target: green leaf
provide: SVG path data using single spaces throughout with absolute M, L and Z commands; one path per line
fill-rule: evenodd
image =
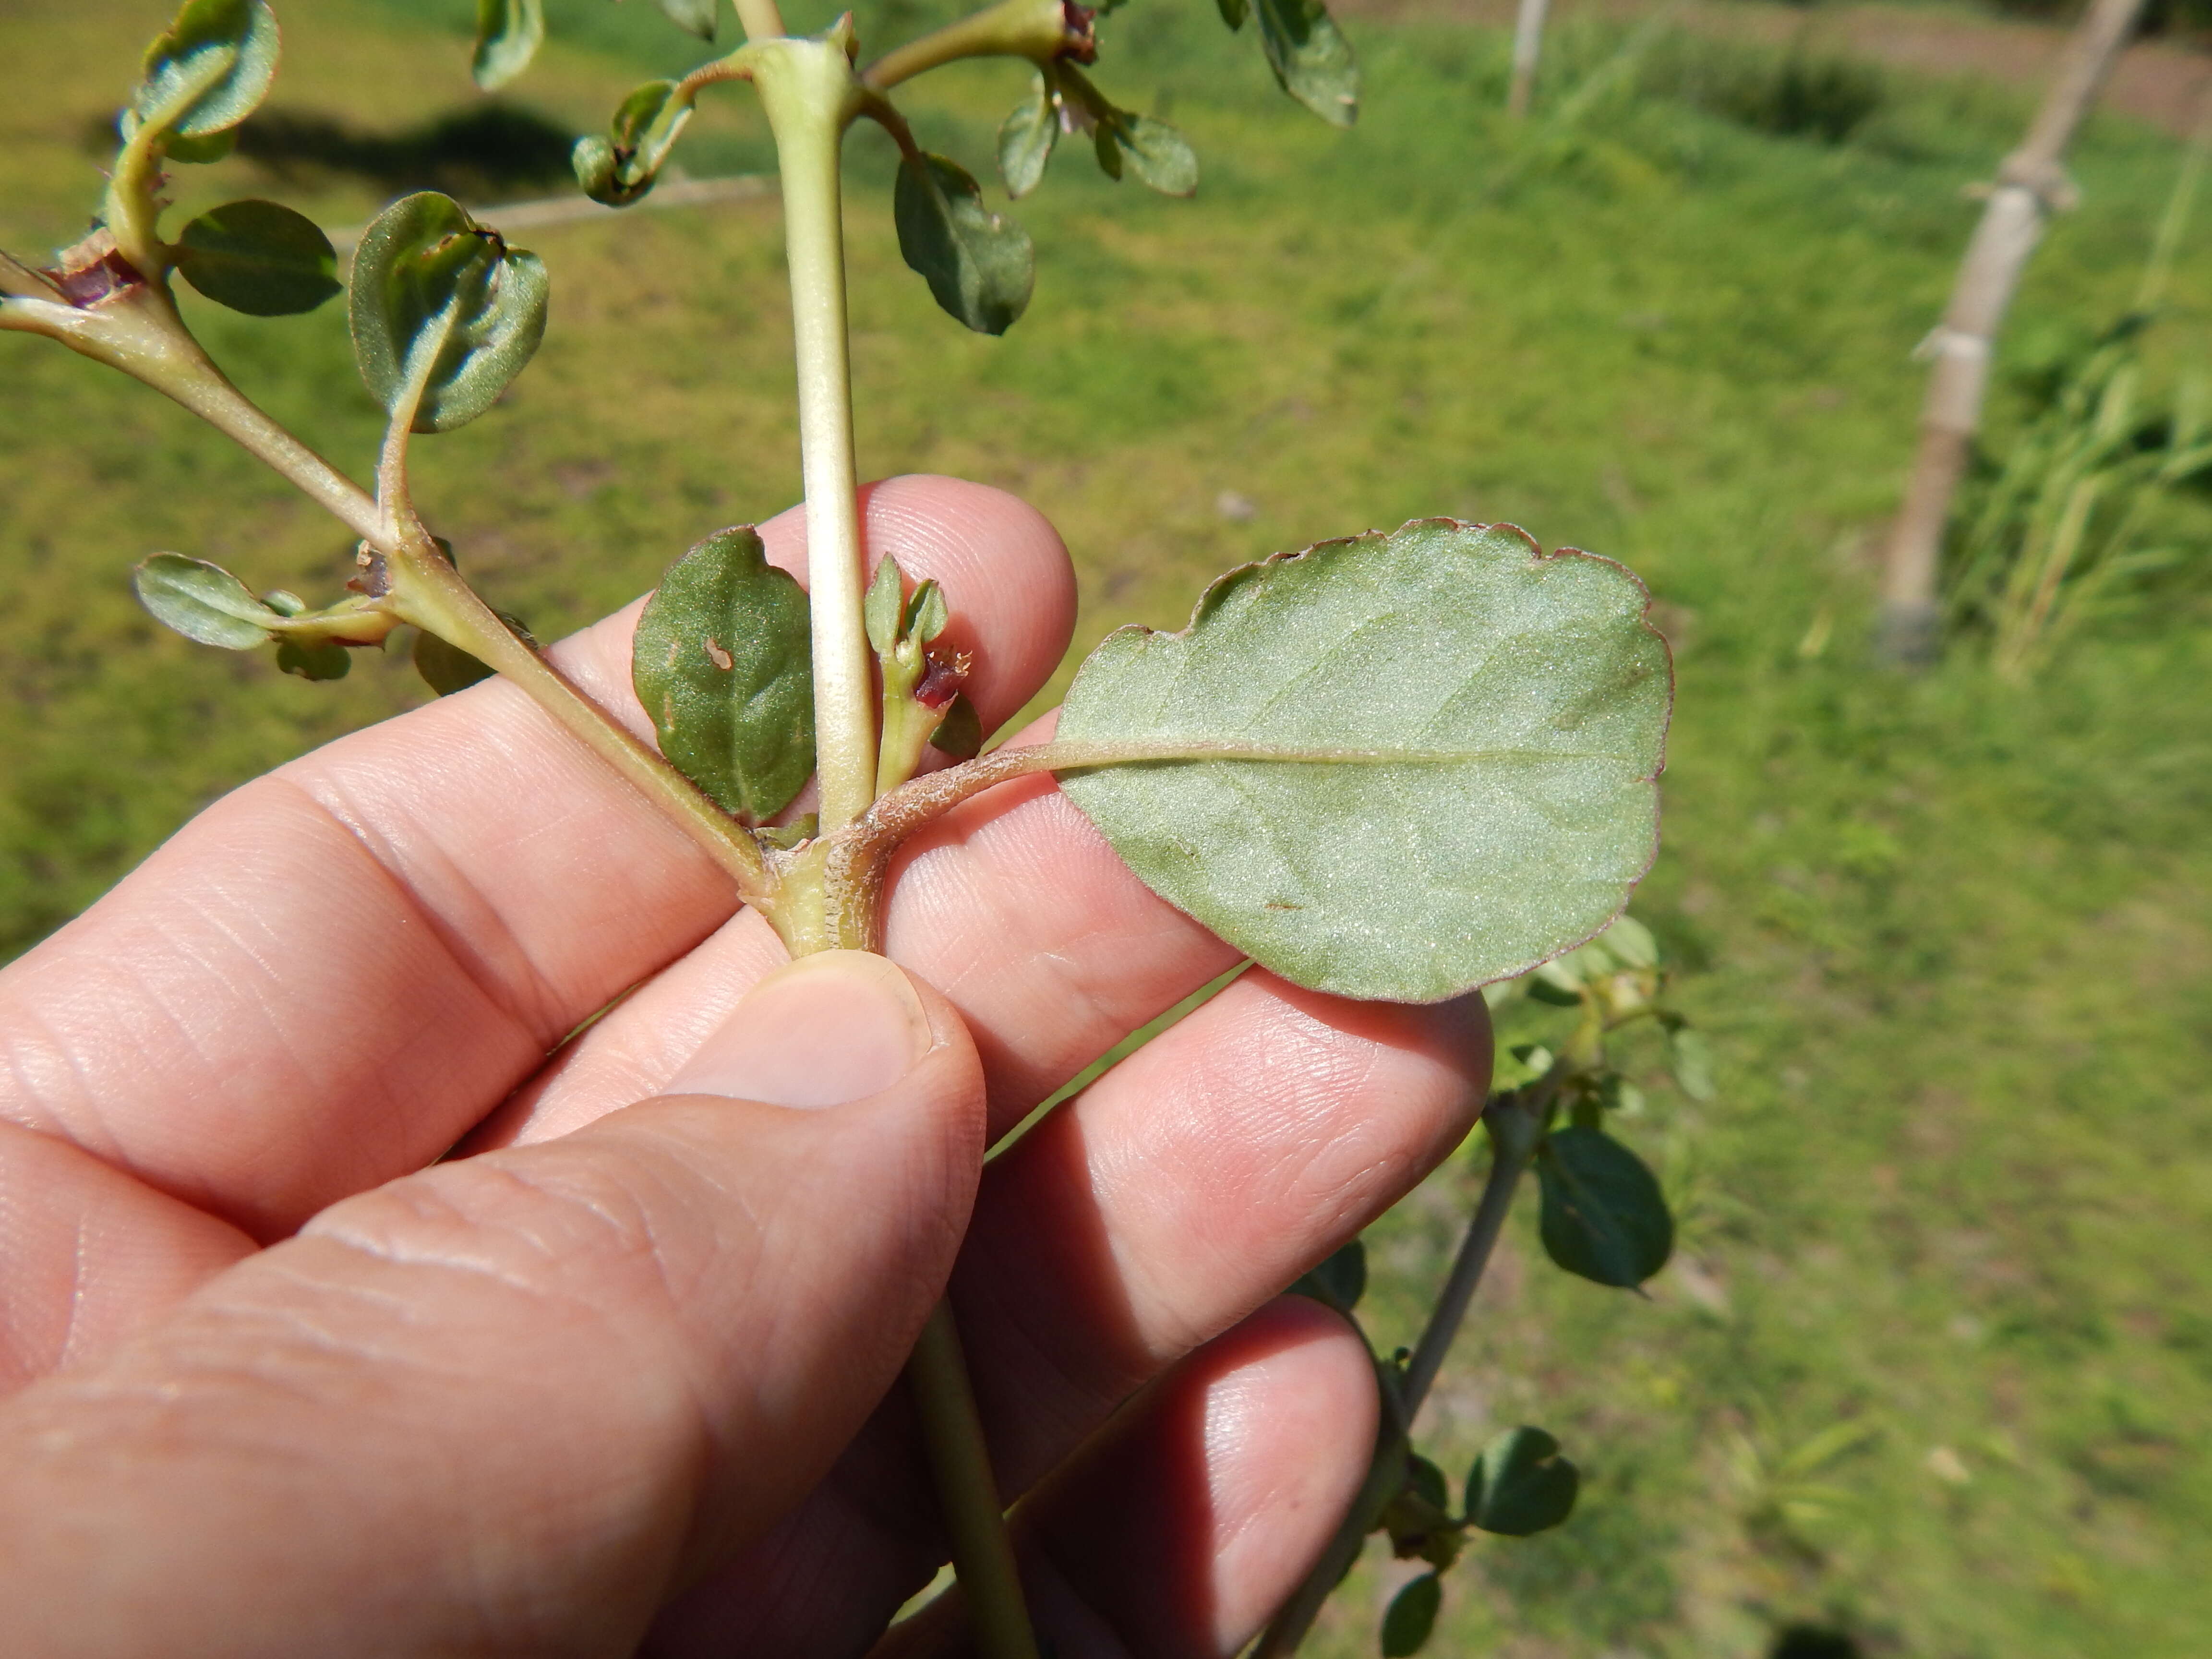
M 1364 1243 L 1355 1237 L 1292 1284 L 1288 1293 L 1305 1296 L 1348 1316 L 1357 1308 L 1366 1286 L 1367 1273 Z
M 1700 1032 L 1678 1024 L 1670 1029 L 1668 1038 L 1671 1071 L 1676 1084 L 1688 1097 L 1701 1102 L 1711 1101 L 1716 1096 L 1709 1047 Z
M 1408 1484 L 1411 1490 L 1424 1502 L 1437 1510 L 1449 1514 L 1450 1501 L 1448 1480 L 1441 1468 L 1430 1460 L 1418 1454 L 1408 1454 Z
M 1571 1515 L 1578 1491 L 1580 1474 L 1574 1464 L 1562 1456 L 1556 1438 L 1540 1429 L 1522 1425 L 1501 1434 L 1489 1443 L 1469 1473 L 1465 1507 L 1469 1523 L 1486 1532 L 1522 1537 L 1559 1525 Z
M 411 428 L 419 433 L 451 430 L 487 410 L 534 355 L 544 329 L 549 283 L 544 264 L 533 254 L 508 248 L 496 233 L 479 226 L 452 199 L 434 192 L 420 192 L 395 202 L 365 230 L 356 253 L 349 295 L 349 316 L 356 359 L 364 381 L 388 410 L 396 410 L 417 370 L 428 376 Z
M 1035 276 L 1030 238 L 1015 222 L 986 210 L 975 180 L 954 163 L 938 155 L 917 154 L 902 161 L 895 188 L 895 219 L 902 252 L 908 266 L 923 276 L 941 307 L 975 331 L 1000 335 L 1019 317 L 1029 301 Z
M 1571 1127 L 1554 1130 L 1546 1139 L 1536 1160 L 1541 1188 L 1540 1235 L 1548 1255 L 1561 1267 L 1600 1285 L 1633 1289 L 1656 1273 L 1669 1259 L 1674 1228 L 1658 1182 L 1641 1160 L 1625 1146 L 1595 1128 Z
M 152 555 L 136 568 L 132 585 L 141 604 L 157 621 L 194 641 L 234 650 L 252 649 L 269 642 L 283 614 L 255 596 L 235 575 L 211 563 L 172 552 Z
M 234 127 L 203 137 L 186 138 L 172 133 L 164 139 L 162 148 L 165 157 L 171 161 L 195 164 L 210 164 L 225 159 L 234 150 L 238 129 Z
M 1217 0 L 1217 5 L 1223 21 L 1232 32 L 1241 29 L 1249 16 L 1249 0 Z
M 814 737 L 809 611 L 805 593 L 789 574 L 768 564 L 758 535 L 749 526 L 720 531 L 692 548 L 667 573 L 639 620 L 633 656 L 634 688 L 655 726 L 664 755 L 723 808 L 750 823 L 764 821 L 790 802 L 814 771 Z
M 659 0 L 660 9 L 668 18 L 689 32 L 706 40 L 713 40 L 717 33 L 719 0 Z
M 1359 75 L 1351 46 L 1335 26 L 1322 0 L 1250 0 L 1265 55 L 1279 83 L 1295 99 L 1330 124 L 1348 128 L 1356 119 Z
M 879 655 L 890 653 L 899 641 L 905 603 L 903 573 L 894 557 L 887 554 L 878 564 L 864 600 L 864 623 L 871 647 Z
M 502 87 L 526 69 L 543 43 L 546 30 L 542 0 L 477 0 L 477 39 L 471 66 L 473 76 L 479 87 L 488 91 Z
M 942 753 L 954 759 L 973 758 L 981 750 L 984 736 L 980 722 L 980 715 L 973 703 L 963 691 L 953 698 L 928 741 Z
M 261 316 L 299 314 L 313 310 L 342 290 L 335 275 L 336 255 L 328 238 L 313 222 L 291 209 L 264 200 L 251 199 L 227 204 L 192 220 L 183 228 L 179 243 L 179 270 L 193 288 L 210 299 L 246 314 Z
M 647 82 L 629 92 L 614 115 L 607 136 L 580 137 L 572 152 L 571 163 L 586 194 L 604 204 L 620 207 L 630 204 L 648 192 L 696 109 L 691 98 L 680 96 L 680 83 L 671 79 Z
M 933 579 L 924 579 L 906 605 L 900 625 L 902 636 L 927 644 L 940 635 L 949 622 L 949 612 L 941 586 Z
M 1578 991 L 1564 988 L 1540 974 L 1530 975 L 1527 981 L 1527 994 L 1532 1000 L 1557 1006 L 1579 1006 L 1583 1000 Z
M 1116 164 L 1107 170 L 1117 179 L 1121 175 L 1121 162 L 1126 161 L 1127 169 L 1151 189 L 1170 197 L 1190 197 L 1199 185 L 1198 162 L 1194 151 L 1178 130 L 1155 118 L 1123 112 L 1112 120 L 1098 124 L 1101 145 L 1110 143 L 1118 153 Z
M 333 681 L 344 678 L 351 668 L 351 654 L 343 646 L 331 641 L 308 642 L 287 638 L 279 641 L 276 655 L 277 665 L 282 672 L 313 681 Z
M 1519 531 L 1429 520 L 1247 566 L 1215 581 L 1181 635 L 1128 629 L 1109 636 L 1077 672 L 1059 730 L 1066 741 L 1206 745 L 1231 757 L 1106 767 L 1066 776 L 1061 786 L 1147 884 L 1274 972 L 1308 988 L 1364 999 L 1437 1000 L 1525 970 L 1608 922 L 1651 860 L 1656 830 L 1656 787 L 1670 694 L 1666 646 L 1642 619 L 1649 595 L 1632 574 L 1611 562 L 1573 552 L 1542 557 Z M 1330 762 L 1264 757 L 1285 753 L 1338 753 Z
M 204 139 L 238 125 L 262 101 L 274 76 L 279 50 L 278 24 L 264 0 L 185 0 L 168 30 L 149 47 L 131 108 L 137 120 L 156 124 L 185 140 Z M 181 159 L 205 159 L 198 154 Z
M 1401 1659 L 1417 1653 L 1429 1642 L 1441 1604 L 1441 1582 L 1434 1572 L 1421 1575 L 1405 1584 L 1394 1597 L 1387 1611 L 1381 1632 L 1381 1652 L 1384 1659 Z
M 1656 939 L 1645 925 L 1626 913 L 1615 920 L 1591 945 L 1603 948 L 1620 966 L 1632 969 L 1656 969 L 1659 963 L 1659 951 Z
M 1011 197 L 1020 198 L 1040 184 L 1060 135 L 1060 123 L 1050 87 L 1044 75 L 1036 76 L 1030 96 L 1007 114 L 998 132 L 998 157 L 1001 175 Z

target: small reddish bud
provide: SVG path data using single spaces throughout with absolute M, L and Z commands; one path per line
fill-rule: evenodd
M 1094 29 L 1096 9 L 1075 3 L 1073 0 L 1063 0 L 1063 42 L 1060 55 L 1078 64 L 1088 65 L 1095 63 L 1097 56 L 1097 46 Z
M 950 704 L 963 687 L 972 665 L 972 657 L 968 653 L 959 653 L 949 660 L 933 653 L 927 658 L 927 665 L 912 694 L 915 702 L 927 709 L 940 709 Z

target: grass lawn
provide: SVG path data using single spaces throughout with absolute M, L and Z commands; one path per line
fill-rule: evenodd
M 1907 356 L 1939 309 L 1984 179 L 2025 118 L 2014 94 L 1900 78 L 1844 144 L 1759 132 L 1724 116 L 1717 46 L 1671 43 L 1575 130 L 1504 126 L 1501 40 L 1480 30 L 1356 23 L 1368 108 L 1348 137 L 1298 115 L 1202 3 L 1151 1 L 1109 21 L 1101 85 L 1185 128 L 1206 171 L 1194 204 L 1106 183 L 1073 144 L 1022 215 L 1040 252 L 1036 303 L 1006 340 L 977 339 L 939 316 L 894 246 L 888 142 L 859 132 L 849 213 L 863 466 L 963 472 L 1027 494 L 1062 526 L 1083 582 L 1082 644 L 1125 621 L 1177 625 L 1205 577 L 1245 557 L 1422 514 L 1504 520 L 1626 561 L 1651 584 L 1681 672 L 1662 859 L 1639 898 L 1720 1058 L 1720 1099 L 1694 1109 L 1658 1082 L 1622 1132 L 1663 1172 L 1683 1224 L 1680 1260 L 1642 1301 L 1559 1274 L 1517 1216 L 1422 1437 L 1455 1470 L 1498 1425 L 1541 1422 L 1584 1468 L 1583 1504 L 1557 1534 L 1480 1544 L 1449 1585 L 1437 1652 L 1755 1656 L 1794 1623 L 1840 1632 L 1862 1652 L 1960 1659 L 2184 1658 L 2212 1651 L 2212 600 L 2189 570 L 2020 690 L 1995 683 L 1967 653 L 1918 681 L 1864 666 L 1872 547 L 1900 484 L 1923 373 Z M 128 566 L 167 547 L 318 597 L 343 580 L 344 538 L 274 479 L 152 394 L 38 340 L 0 337 L 0 952 L 19 951 L 80 908 L 198 805 L 261 768 L 424 696 L 399 659 L 316 686 L 157 633 L 129 598 Z M 504 408 L 417 451 L 418 496 L 491 598 L 550 636 L 632 597 L 690 540 L 793 501 L 798 477 L 777 212 L 773 201 L 538 232 L 555 284 L 553 332 Z M 98 188 L 85 130 L 117 100 L 163 0 L 15 0 L 0 27 L 0 242 L 33 256 L 77 231 Z M 325 0 L 283 7 L 289 61 L 273 103 L 389 131 L 466 104 L 465 0 Z M 2178 158 L 2171 141 L 2113 118 L 2093 122 L 2075 159 L 2085 204 L 2052 230 L 2015 308 L 2015 362 L 2123 309 Z M 193 322 L 248 390 L 323 451 L 365 474 L 379 419 L 350 369 L 340 312 L 253 325 L 185 297 Z M 646 1 L 551 0 L 556 40 L 517 96 L 572 130 L 597 125 L 629 83 L 692 61 Z M 1480 1174 L 1462 1158 L 1371 1233 L 1377 1338 L 1407 1341 Z M 1023 85 L 1016 70 L 980 64 L 939 77 L 910 101 L 922 140 L 988 176 L 994 125 Z M 366 185 L 233 160 L 179 179 L 182 206 L 275 193 L 337 226 L 374 210 Z M 2150 356 L 2157 396 L 2212 345 L 2212 254 L 2195 239 Z M 684 157 L 696 173 L 766 167 L 763 126 L 734 96 L 714 101 Z M 1370 1555 L 1311 1650 L 1365 1653 L 1397 1569 Z M 1569 23 L 1554 45 L 1553 106 L 1620 38 Z M 1841 1419 L 1867 1425 L 1856 1445 L 1794 1486 L 1790 1455 Z M 2174 518 L 2202 572 L 2212 508 L 2191 501 Z

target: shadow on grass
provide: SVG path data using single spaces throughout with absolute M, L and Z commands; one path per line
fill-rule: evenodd
M 491 101 L 449 111 L 396 132 L 373 132 L 320 112 L 279 108 L 256 112 L 238 131 L 237 152 L 286 185 L 309 184 L 335 174 L 363 179 L 394 194 L 433 188 L 465 201 L 483 203 L 521 190 L 549 188 L 574 181 L 568 156 L 577 135 L 535 110 Z M 104 151 L 114 143 L 114 122 L 105 117 L 94 124 L 87 140 Z

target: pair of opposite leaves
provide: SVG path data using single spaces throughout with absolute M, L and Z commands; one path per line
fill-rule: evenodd
M 1545 556 L 1511 528 L 1428 520 L 1231 571 L 1211 586 L 1180 635 L 1126 628 L 1108 637 L 1079 668 L 1060 714 L 1060 741 L 1195 757 L 1098 765 L 1063 774 L 1061 787 L 1146 884 L 1270 969 L 1299 985 L 1354 997 L 1428 1002 L 1522 972 L 1599 932 L 1619 911 L 1656 850 L 1656 789 L 1672 686 L 1666 645 L 1643 619 L 1649 595 L 1621 566 L 1578 552 Z M 806 598 L 746 530 L 721 532 L 679 562 L 641 619 L 634 674 L 672 759 L 727 809 L 758 823 L 787 805 L 813 768 Z

